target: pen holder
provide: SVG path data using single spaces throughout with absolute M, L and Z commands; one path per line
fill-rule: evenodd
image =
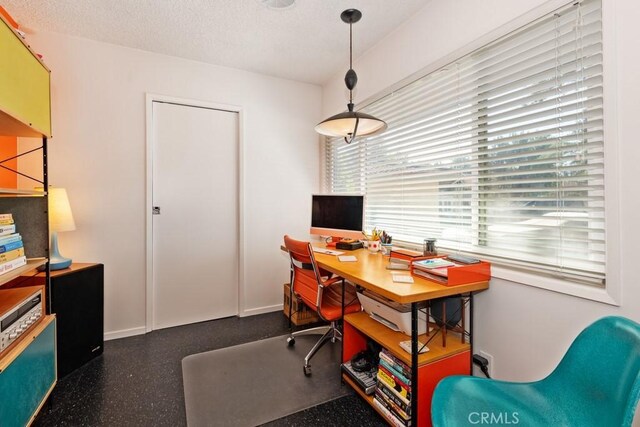
M 390 243 L 381 243 L 381 253 L 384 255 L 390 255 L 393 245 Z
M 428 239 L 424 239 L 423 246 L 423 255 L 426 256 L 436 256 L 437 254 L 437 250 L 435 245 L 436 239 L 432 238 L 426 238 Z

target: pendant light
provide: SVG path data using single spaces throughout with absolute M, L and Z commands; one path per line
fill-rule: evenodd
M 353 90 L 357 83 L 357 75 L 352 66 L 352 25 L 361 19 L 362 13 L 356 9 L 349 9 L 342 12 L 341 17 L 342 21 L 349 24 L 350 40 L 350 48 L 349 52 L 350 60 L 350 67 L 344 78 L 346 86 L 349 91 L 349 102 L 347 105 L 348 111 L 337 114 L 319 123 L 315 128 L 316 132 L 329 137 L 344 137 L 345 142 L 348 144 L 354 141 L 357 136 L 366 136 L 375 134 L 383 131 L 387 128 L 387 124 L 383 121 L 370 115 L 363 113 L 354 111 L 353 96 Z

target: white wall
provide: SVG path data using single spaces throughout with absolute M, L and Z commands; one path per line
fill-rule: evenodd
M 615 76 L 617 87 L 615 91 L 617 114 L 613 119 L 617 121 L 619 152 L 619 164 L 619 182 L 614 183 L 620 194 L 619 226 L 622 231 L 620 238 L 609 236 L 613 245 L 619 245 L 621 258 L 622 305 L 618 307 L 565 295 L 499 279 L 492 280 L 490 290 L 477 295 L 475 309 L 475 349 L 486 351 L 494 357 L 494 377 L 513 380 L 533 380 L 545 376 L 557 363 L 579 331 L 598 318 L 610 314 L 623 315 L 640 322 L 640 281 L 636 270 L 640 253 L 640 227 L 637 220 L 640 210 L 637 183 L 640 179 L 640 145 L 637 139 L 637 118 L 640 114 L 640 86 L 636 83 L 640 71 L 640 61 L 637 48 L 640 43 L 640 5 L 634 0 L 606 0 L 609 12 L 613 9 L 616 26 L 603 28 L 605 32 L 613 30 L 617 48 Z M 453 52 L 536 7 L 551 4 L 541 0 L 516 1 L 508 0 L 433 0 L 409 21 L 356 61 L 354 66 L 359 76 L 357 101 L 366 99 Z M 330 115 L 342 110 L 346 102 L 341 73 L 323 86 L 323 115 Z M 608 57 L 616 53 L 605 51 Z
M 278 309 L 282 303 L 282 283 L 288 280 L 288 261 L 278 250 L 285 233 L 301 236 L 308 235 L 309 195 L 318 188 L 318 140 L 312 126 L 320 120 L 321 89 L 316 86 L 121 47 L 52 33 L 30 35 L 29 42 L 41 54 L 52 71 L 52 102 L 53 138 L 50 143 L 49 160 L 50 184 L 67 188 L 77 227 L 76 231 L 59 234 L 61 252 L 79 262 L 105 263 L 105 330 L 109 338 L 144 331 L 145 318 L 145 92 L 239 106 L 243 109 L 244 203 L 246 267 L 243 315 Z

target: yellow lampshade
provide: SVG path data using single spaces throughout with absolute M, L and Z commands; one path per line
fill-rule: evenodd
M 62 232 L 75 230 L 76 228 L 72 212 L 70 206 L 66 190 L 67 189 L 61 188 L 50 187 L 48 192 L 49 222 L 50 230 Z

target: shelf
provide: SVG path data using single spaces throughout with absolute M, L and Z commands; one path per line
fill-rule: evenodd
M 373 404 L 373 395 L 368 395 L 358 386 L 356 382 L 351 379 L 348 375 L 343 373 L 342 376 L 343 380 L 348 384 L 364 399 L 381 415 L 386 418 L 386 416 L 376 408 Z
M 399 346 L 399 342 L 410 340 L 410 336 L 394 331 L 380 323 L 374 320 L 365 311 L 351 314 L 345 316 L 345 321 L 361 332 L 375 341 L 390 351 L 408 365 L 411 366 L 411 355 Z M 458 354 L 470 350 L 470 345 L 452 337 L 448 339 L 446 347 L 442 347 L 442 341 L 439 335 L 442 332 L 437 332 L 438 336 L 435 337 L 427 344 L 429 351 L 418 356 L 418 366 L 435 362 L 444 358 Z M 433 335 L 429 337 L 423 334 L 419 336 L 419 340 L 426 343 Z
M 45 265 L 47 261 L 47 258 L 32 258 L 27 260 L 27 264 L 26 265 L 10 271 L 6 274 L 0 275 L 0 286 L 20 276 L 29 271 L 34 270 L 41 266 Z
M 0 197 L 5 196 L 21 195 L 32 196 L 45 196 L 46 194 L 41 190 L 26 190 L 18 189 L 0 188 Z
M 40 321 L 32 326 L 30 330 L 23 335 L 15 347 L 9 349 L 9 351 L 0 358 L 0 373 L 4 371 L 29 345 L 41 332 L 45 330 L 48 325 L 55 320 L 55 315 L 44 315 Z

